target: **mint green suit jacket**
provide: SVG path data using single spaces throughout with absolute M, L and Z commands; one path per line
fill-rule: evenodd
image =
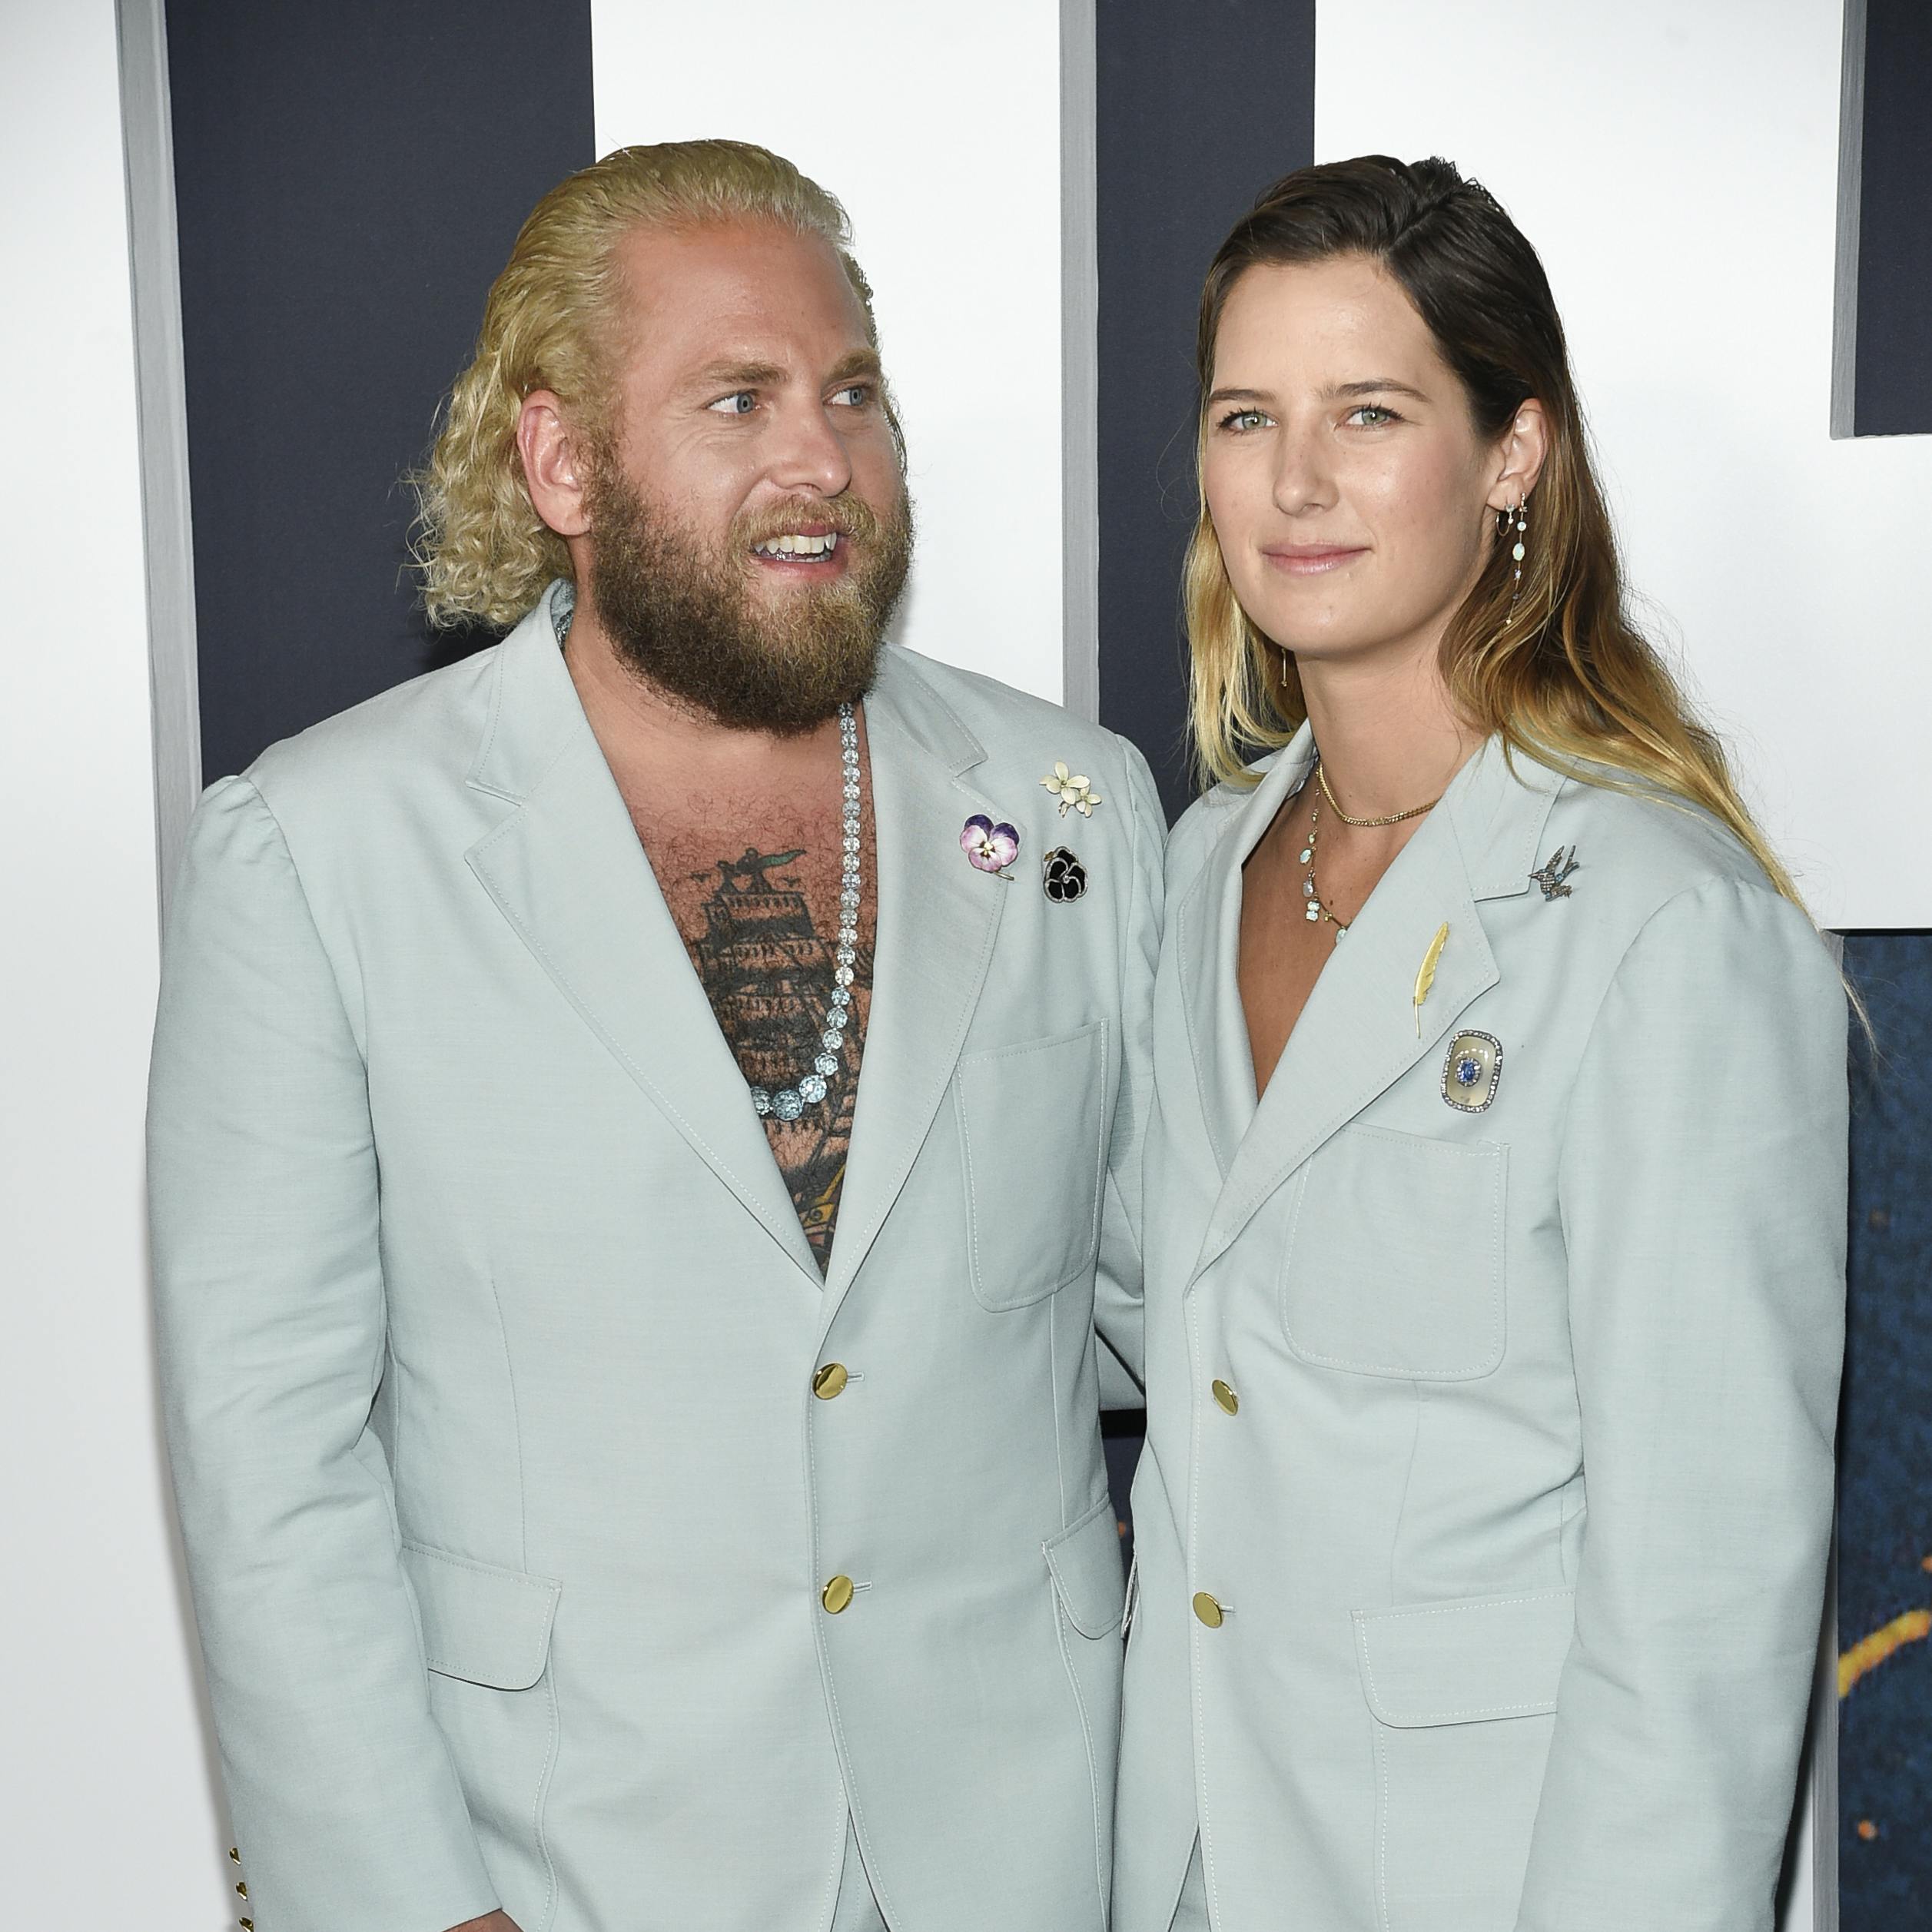
M 1704 815 L 1565 779 L 1490 745 L 1465 768 L 1336 948 L 1258 1107 L 1235 974 L 1242 862 L 1309 765 L 1306 731 L 1245 794 L 1222 788 L 1195 805 L 1170 842 L 1168 928 L 1156 993 L 1156 1113 L 1147 1137 L 1147 1449 L 1134 1490 L 1138 1592 L 1127 1656 L 1115 1932 L 1166 1932 L 1197 1833 L 1215 1932 L 1768 1932 L 1812 1677 L 1832 1509 L 1834 1429 L 1842 1342 L 1847 1124 L 1844 998 L 1825 944 L 1733 838 Z M 1451 1043 L 1467 1028 L 1501 1043 L 1500 1074 L 1486 1111 L 1449 1105 L 1487 1089 L 1456 1080 Z M 1575 848 L 1567 896 L 1532 881 L 1559 847 Z M 1449 934 L 1419 1013 L 1417 972 L 1443 924 Z M 1223 1606 L 1217 1628 L 1194 1613 L 1197 1592 Z
M 1102 1930 L 1110 1858 L 1124 1578 L 1097 1426 L 1102 1378 L 1138 1364 L 1138 1177 L 1164 827 L 1143 761 L 1113 735 L 986 680 L 889 649 L 867 708 L 879 874 L 875 988 L 830 1278 L 824 1280 L 555 645 L 547 600 L 503 645 L 307 732 L 209 792 L 194 825 L 167 944 L 150 1108 L 154 1237 L 168 1436 L 225 1780 L 257 1932 L 437 1932 L 501 1904 L 526 1932 L 812 1932 L 829 1924 L 850 1813 L 873 1887 L 892 1924 L 920 1932 Z M 1021 828 L 1011 881 L 970 867 L 959 835 L 979 812 Z M 1089 775 L 1103 805 L 1062 821 L 1040 781 L 1059 759 Z M 1086 865 L 1084 898 L 1048 902 L 1041 856 L 1065 843 Z M 820 1399 L 814 1372 L 835 1359 L 850 1380 Z M 835 1575 L 857 1586 L 836 1615 L 821 1600 Z

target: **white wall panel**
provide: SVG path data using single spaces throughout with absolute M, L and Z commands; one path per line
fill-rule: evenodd
M 1317 22 L 1316 160 L 1370 151 L 1446 155 L 1492 188 L 1543 255 L 1565 321 L 1632 575 L 1719 724 L 1731 735 L 1763 819 L 1823 924 L 1842 928 L 1932 925 L 1932 847 L 1917 835 L 1932 669 L 1932 437 L 1833 440 L 1830 434 L 1841 7 L 1838 0 L 1626 0 L 1614 8 L 1580 0 L 1503 9 L 1428 0 L 1331 0 Z
M 6 1921 L 24 1927 L 82 1924 L 204 1932 L 234 1920 L 177 1588 L 157 1449 L 146 1301 L 141 1140 L 146 1054 L 157 978 L 155 839 L 137 413 L 115 16 L 111 0 L 0 8 L 0 257 L 12 272 L 0 311 L 0 366 L 8 370 L 10 461 L 0 473 L 0 571 L 8 586 L 0 652 L 0 1243 L 7 1331 L 0 1353 L 0 1463 L 6 1472 L 0 1651 L 10 1666 L 0 1711 L 0 1807 L 7 1818 Z
M 1062 695 L 1060 12 L 1041 0 L 987 0 L 972 8 L 907 7 L 889 0 L 856 0 L 822 18 L 771 0 L 677 8 L 639 0 L 593 0 L 598 150 L 633 143 L 714 136 L 752 140 L 784 154 L 843 201 L 853 219 L 856 252 L 875 289 L 884 356 L 905 415 L 920 532 L 917 559 L 898 635 L 913 648 L 1057 699 Z

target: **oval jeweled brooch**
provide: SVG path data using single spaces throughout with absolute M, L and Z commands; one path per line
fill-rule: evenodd
M 1441 1086 L 1442 1098 L 1452 1108 L 1469 1114 L 1486 1111 L 1493 1103 L 1499 1084 L 1503 1051 L 1500 1042 L 1492 1035 L 1476 1030 L 1459 1032 L 1451 1041 L 1443 1067 Z

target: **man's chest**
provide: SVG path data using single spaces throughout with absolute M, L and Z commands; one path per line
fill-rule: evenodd
M 658 884 L 719 1026 L 746 1083 L 747 1104 L 760 1106 L 773 1152 L 822 1265 L 829 1253 L 850 1137 L 871 985 L 878 898 L 871 817 L 861 803 L 855 832 L 837 812 L 798 813 L 772 806 L 708 800 L 693 815 L 632 813 Z

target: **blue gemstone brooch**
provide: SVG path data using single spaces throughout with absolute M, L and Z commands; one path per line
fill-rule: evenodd
M 1486 1111 L 1495 1100 L 1504 1052 L 1500 1042 L 1489 1033 L 1469 1030 L 1456 1034 L 1450 1043 L 1442 1071 L 1441 1088 L 1443 1100 L 1452 1108 L 1468 1114 Z

